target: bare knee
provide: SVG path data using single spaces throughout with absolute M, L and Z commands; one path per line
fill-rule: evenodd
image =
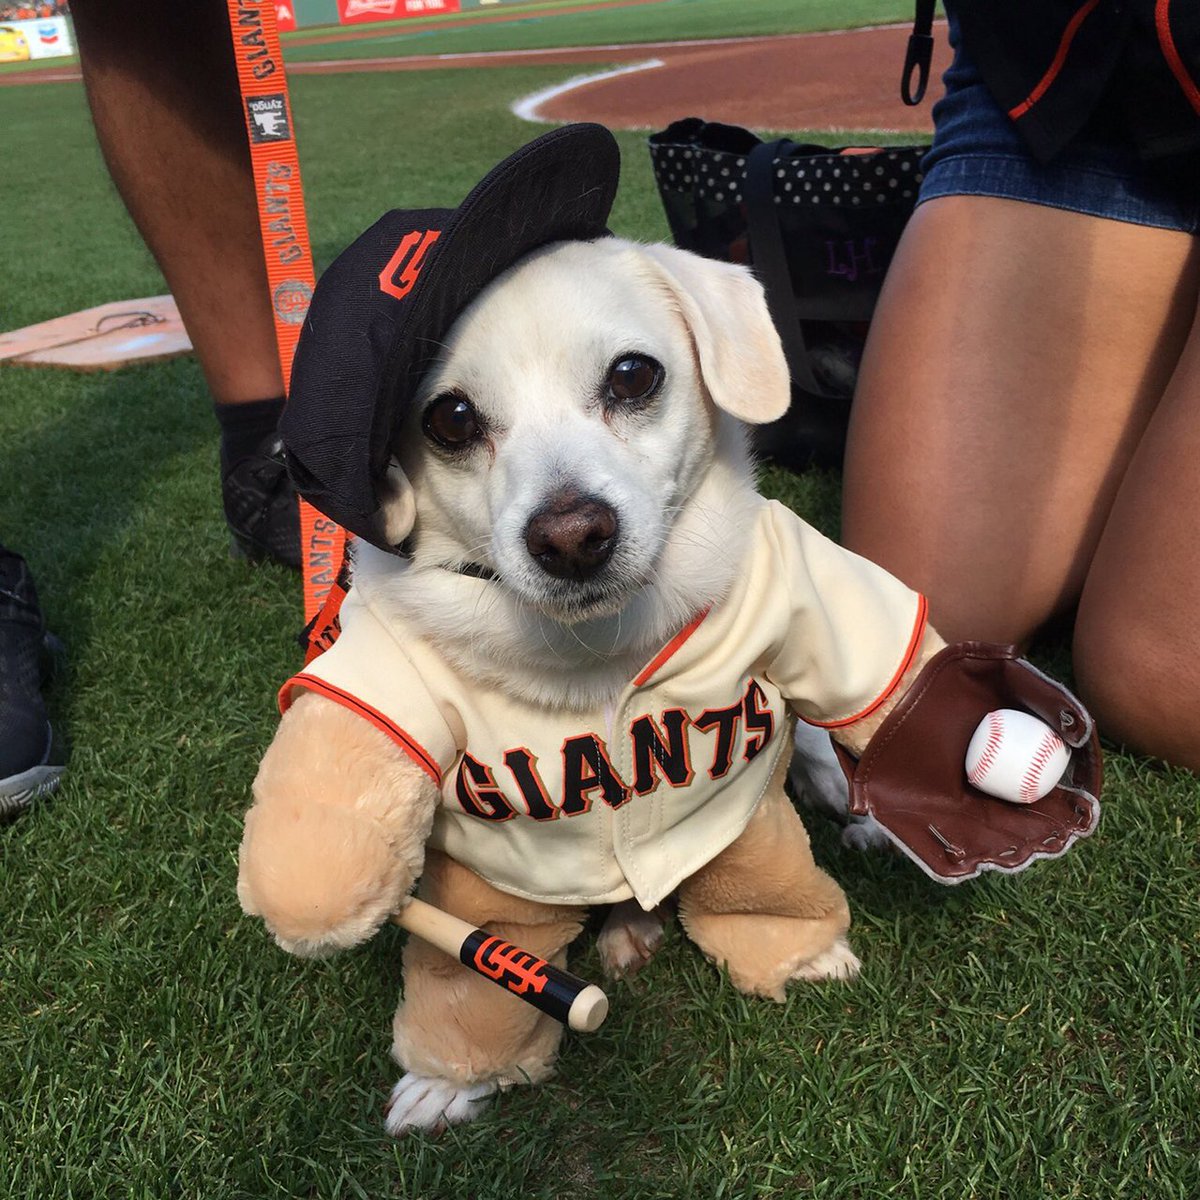
M 1153 619 L 1152 605 L 1139 596 L 1133 613 L 1120 600 L 1085 596 L 1076 625 L 1073 650 L 1075 672 L 1081 697 L 1095 718 L 1102 736 L 1177 765 L 1200 771 L 1200 671 L 1197 642 Z

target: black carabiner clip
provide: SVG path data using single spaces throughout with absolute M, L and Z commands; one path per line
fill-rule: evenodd
M 924 96 L 927 88 L 931 66 L 934 39 L 931 34 L 919 34 L 914 32 L 909 38 L 901 85 L 901 96 L 905 105 L 914 106 L 920 103 Z M 912 86 L 914 71 L 918 74 L 915 93 Z

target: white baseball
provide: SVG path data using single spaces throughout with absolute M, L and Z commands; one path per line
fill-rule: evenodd
M 988 713 L 980 723 L 969 743 L 965 764 L 968 779 L 976 788 L 1000 799 L 1027 804 L 1037 801 L 1051 791 L 1061 778 L 1069 762 L 1070 752 L 1056 732 L 1039 719 L 1022 710 L 999 709 Z

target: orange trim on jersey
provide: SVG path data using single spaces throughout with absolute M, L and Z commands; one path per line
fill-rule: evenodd
M 911 667 L 922 642 L 927 622 L 928 602 L 924 596 L 920 594 L 917 616 L 912 635 L 902 662 L 884 691 L 866 707 L 854 715 L 833 721 L 818 721 L 805 717 L 806 723 L 826 729 L 833 729 L 848 726 L 868 716 L 879 708 L 893 693 L 905 674 Z
M 634 686 L 642 686 L 671 658 L 696 630 L 711 610 L 705 608 L 671 640 L 632 680 Z
M 1192 107 L 1200 114 L 1200 89 L 1189 74 L 1178 52 L 1170 26 L 1169 15 L 1169 0 L 1157 0 L 1155 16 L 1156 27 L 1161 48 L 1170 68 L 1180 85 Z
M 1076 12 L 1066 27 L 1054 58 L 1046 72 L 1024 101 L 1009 110 L 1008 116 L 1014 121 L 1026 115 L 1040 100 L 1058 76 L 1064 64 L 1072 42 L 1082 23 L 1099 4 L 1099 0 L 1089 0 Z
M 317 677 L 301 673 L 289 679 L 280 690 L 278 700 L 281 713 L 286 712 L 292 703 L 291 688 L 301 687 L 326 697 L 369 721 L 392 740 L 428 774 L 436 784 L 441 785 L 442 775 L 435 759 L 418 743 L 392 722 L 381 712 L 355 696 Z

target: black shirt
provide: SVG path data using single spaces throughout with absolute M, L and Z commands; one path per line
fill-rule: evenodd
M 1143 158 L 1179 160 L 1179 156 L 1198 156 L 1188 167 L 1200 172 L 1200 0 L 947 0 L 960 24 L 963 44 L 992 93 L 1020 131 L 1035 158 L 1046 162 L 1079 133 L 1114 137 L 1133 145 Z

